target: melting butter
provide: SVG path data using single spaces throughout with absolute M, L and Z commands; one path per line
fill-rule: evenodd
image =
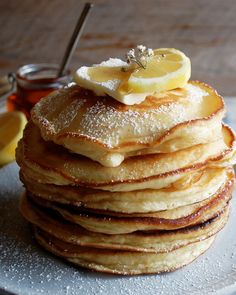
M 84 66 L 78 69 L 75 75 L 74 79 L 80 86 L 93 91 L 99 96 L 108 95 L 121 102 L 128 105 L 131 105 L 139 103 L 145 100 L 146 96 L 151 93 L 135 93 L 135 91 L 129 87 L 128 82 L 130 76 L 133 72 L 133 69 L 129 69 L 129 65 L 125 62 L 119 59 L 112 58 L 107 61 L 101 63 L 92 67 L 88 67 Z

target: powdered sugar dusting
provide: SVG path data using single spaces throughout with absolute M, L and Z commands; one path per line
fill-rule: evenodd
M 190 102 L 196 102 L 200 103 L 202 101 L 203 97 L 208 95 L 208 93 L 203 89 L 194 85 L 188 83 L 185 87 L 188 91 L 188 97 Z
M 150 142 L 159 137 L 167 130 L 180 123 L 197 117 L 198 106 L 201 102 L 203 94 L 205 96 L 205 92 L 198 92 L 198 87 L 193 86 L 188 88 L 188 99 L 184 102 L 179 102 L 163 105 L 156 109 L 148 109 L 145 111 L 138 111 L 129 109 L 126 111 L 121 112 L 110 106 L 106 105 L 103 99 L 97 101 L 93 106 L 86 110 L 82 117 L 79 132 L 82 134 L 103 142 L 109 147 L 113 147 L 122 142 L 122 138 L 126 138 L 130 140 L 134 140 L 138 142 L 145 143 Z
M 168 130 L 178 124 L 198 117 L 201 111 L 203 97 L 208 94 L 198 86 L 190 85 L 186 85 L 187 92 L 187 96 L 172 102 L 163 104 L 156 108 L 151 105 L 150 108 L 143 109 L 135 108 L 127 108 L 127 110 L 120 110 L 107 103 L 107 99 L 103 97 L 100 98 L 88 107 L 84 107 L 85 104 L 90 102 L 89 96 L 82 99 L 66 97 L 70 94 L 52 96 L 38 104 L 37 108 L 46 122 L 47 121 L 50 132 L 56 134 L 68 130 L 101 142 L 111 148 L 128 141 L 143 143 L 150 143 L 156 140 Z M 176 91 L 176 95 L 180 94 Z M 53 106 L 53 110 L 49 109 Z

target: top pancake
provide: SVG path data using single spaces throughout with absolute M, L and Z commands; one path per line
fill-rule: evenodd
M 211 87 L 199 82 L 189 82 L 185 88 L 172 90 L 153 96 L 148 96 L 144 102 L 138 105 L 128 106 L 122 104 L 109 97 L 98 97 L 93 92 L 83 89 L 76 85 L 65 89 L 54 92 L 39 102 L 33 109 L 31 113 L 32 119 L 39 128 L 43 139 L 47 141 L 52 141 L 67 148 L 71 151 L 88 157 L 108 167 L 118 167 L 124 159 L 130 156 L 154 153 L 169 153 L 195 145 L 214 141 L 221 137 L 221 121 L 224 114 L 224 104 L 222 99 Z

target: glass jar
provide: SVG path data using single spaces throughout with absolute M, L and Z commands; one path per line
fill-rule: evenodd
M 72 79 L 68 72 L 60 77 L 56 77 L 60 66 L 53 64 L 29 64 L 23 66 L 19 68 L 15 76 L 16 86 L 16 91 L 10 95 L 7 99 L 7 107 L 8 111 L 19 110 L 25 113 L 28 119 L 30 118 L 30 111 L 33 106 L 43 97 L 47 95 L 54 90 L 59 89 L 64 87 L 70 83 Z

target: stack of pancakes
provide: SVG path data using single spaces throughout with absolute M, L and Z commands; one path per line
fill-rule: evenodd
M 211 87 L 199 82 L 189 82 L 185 88 L 172 90 L 148 97 L 141 104 L 130 106 L 124 105 L 107 96 L 99 97 L 92 92 L 76 85 L 54 92 L 39 102 L 32 110 L 32 120 L 28 122 L 22 139 L 19 143 L 16 156 L 20 169 L 20 177 L 27 190 L 21 200 L 21 211 L 24 216 L 33 226 L 36 239 L 44 248 L 61 257 L 80 266 L 99 271 L 120 274 L 156 273 L 174 270 L 191 262 L 210 247 L 216 235 L 224 226 L 228 219 L 230 202 L 234 180 L 232 165 L 236 162 L 235 136 L 231 129 L 221 123 L 225 112 L 223 99 Z

